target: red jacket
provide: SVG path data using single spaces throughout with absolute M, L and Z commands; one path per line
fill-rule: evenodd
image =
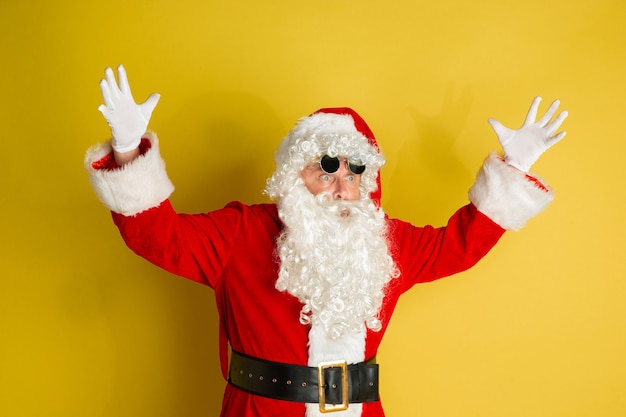
M 222 369 L 225 373 L 227 365 L 226 337 L 235 351 L 277 362 L 307 365 L 308 327 L 299 323 L 300 302 L 294 297 L 274 289 L 278 264 L 273 253 L 275 240 L 282 227 L 274 204 L 247 206 L 237 201 L 220 210 L 198 215 L 176 214 L 168 200 L 156 207 L 130 217 L 113 213 L 113 217 L 127 245 L 140 256 L 173 273 L 212 287 L 215 291 L 222 335 L 221 351 Z M 498 241 L 504 230 L 470 204 L 454 214 L 445 228 L 417 227 L 396 219 L 389 219 L 389 239 L 395 260 L 401 272 L 400 278 L 390 281 L 380 316 L 383 326 L 380 332 L 367 332 L 365 358 L 373 357 L 376 353 L 400 295 L 418 283 L 430 281 L 462 271 L 474 265 Z M 304 414 L 304 404 L 265 398 L 249 394 L 228 384 L 224 399 L 223 416 L 300 416 Z M 383 416 L 381 403 L 364 403 L 362 417 Z

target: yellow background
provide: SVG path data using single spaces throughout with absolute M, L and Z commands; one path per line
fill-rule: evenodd
M 105 67 L 124 63 L 138 102 L 155 90 L 163 94 L 150 126 L 159 133 L 170 176 L 178 187 L 172 199 L 179 211 L 194 212 L 219 208 L 229 200 L 266 201 L 261 191 L 273 168 L 273 150 L 297 118 L 325 106 L 353 106 L 368 121 L 389 161 L 383 172 L 383 206 L 389 214 L 420 224 L 442 225 L 453 210 L 467 201 L 466 193 L 485 155 L 499 145 L 486 120 L 494 116 L 510 127 L 520 127 L 533 96 L 543 95 L 542 112 L 555 97 L 570 114 L 564 125 L 569 135 L 533 167 L 556 190 L 556 201 L 522 231 L 510 234 L 474 269 L 456 277 L 417 287 L 401 301 L 381 351 L 384 406 L 388 416 L 453 417 L 623 417 L 626 413 L 626 292 L 624 175 L 626 88 L 626 4 L 623 0 L 569 1 L 562 0 L 312 1 L 141 1 L 0 1 L 0 138 L 1 144 L 0 417 L 121 417 L 218 416 L 223 385 L 218 368 L 216 311 L 211 290 L 157 270 L 125 249 L 105 209 L 96 200 L 81 164 L 86 148 L 109 137 L 108 127 L 96 108 L 101 102 L 98 84 Z

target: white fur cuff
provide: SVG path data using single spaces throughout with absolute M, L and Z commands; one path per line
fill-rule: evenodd
M 124 166 L 114 170 L 95 170 L 91 164 L 101 159 L 112 151 L 110 142 L 97 145 L 87 151 L 84 163 L 89 175 L 90 181 L 98 197 L 107 208 L 113 211 L 127 216 L 131 216 L 156 206 L 168 198 L 174 190 L 174 186 L 167 175 L 164 162 L 160 155 L 157 136 L 152 131 L 143 136 L 149 139 L 152 146 L 147 152 Z
M 478 174 L 475 182 L 469 192 L 470 201 L 484 214 L 506 230 L 517 230 L 521 228 L 533 217 L 542 211 L 554 198 L 553 191 L 541 182 L 544 188 L 528 178 L 526 174 L 507 164 L 493 152 L 487 158 Z

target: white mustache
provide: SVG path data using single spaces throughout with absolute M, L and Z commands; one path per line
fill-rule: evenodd
M 335 200 L 332 197 L 330 193 L 320 193 L 314 197 L 319 205 L 327 210 L 331 213 L 335 214 L 340 217 L 344 218 L 357 213 L 364 213 L 364 202 L 357 200 L 353 201 Z

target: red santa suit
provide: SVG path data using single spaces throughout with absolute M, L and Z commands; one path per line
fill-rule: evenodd
M 85 164 L 98 197 L 112 212 L 113 219 L 127 245 L 140 256 L 172 273 L 214 288 L 220 323 L 220 346 L 222 371 L 226 379 L 228 366 L 227 343 L 239 353 L 275 362 L 311 366 L 309 328 L 298 321 L 303 304 L 297 298 L 275 288 L 279 261 L 275 254 L 276 239 L 283 227 L 275 204 L 246 205 L 240 202 L 233 202 L 216 211 L 193 215 L 176 213 L 168 198 L 174 188 L 167 176 L 155 134 L 148 132 L 142 142 L 142 156 L 121 168 L 114 167 L 108 142 L 88 150 Z M 492 153 L 485 161 L 470 192 L 470 203 L 457 211 L 444 227 L 418 227 L 397 219 L 387 218 L 389 249 L 401 275 L 387 285 L 383 302 L 378 314 L 382 327 L 379 331 L 366 330 L 362 344 L 357 343 L 349 362 L 363 361 L 375 356 L 400 295 L 415 285 L 451 275 L 471 267 L 489 251 L 505 231 L 519 228 L 553 199 L 551 190 L 537 180 L 508 165 Z M 305 403 L 273 399 L 251 394 L 228 383 L 224 394 L 222 416 L 304 416 Z M 339 415 L 384 416 L 380 400 L 351 406 Z M 363 121 L 354 114 L 344 114 L 353 127 Z M 379 191 L 372 196 L 378 204 Z

